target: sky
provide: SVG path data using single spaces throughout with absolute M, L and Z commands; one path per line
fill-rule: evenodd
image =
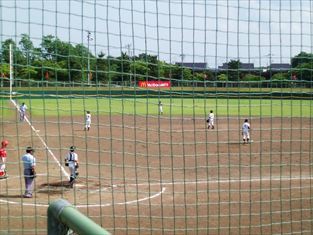
M 101 52 L 111 56 L 119 56 L 122 51 L 134 56 L 143 53 L 155 55 L 160 59 L 170 63 L 181 62 L 206 62 L 210 68 L 215 68 L 231 60 L 239 60 L 245 63 L 254 63 L 255 67 L 266 66 L 270 63 L 290 63 L 290 58 L 303 51 L 311 53 L 313 46 L 312 34 L 313 30 L 313 5 L 312 0 L 170 0 L 45 0 L 0 0 L 0 42 L 12 37 L 18 44 L 22 34 L 27 33 L 35 44 L 39 46 L 43 36 L 52 35 L 64 41 L 76 44 L 81 43 L 88 47 L 87 32 L 90 31 L 93 40 L 89 40 L 89 49 L 94 55 Z

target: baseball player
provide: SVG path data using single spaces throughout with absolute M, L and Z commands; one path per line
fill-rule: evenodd
M 5 166 L 6 161 L 7 153 L 5 149 L 8 145 L 10 143 L 6 140 L 4 140 L 1 142 L 0 155 L 1 160 L 0 163 L 0 178 L 5 178 L 7 177 L 6 170 L 6 164 Z
M 78 174 L 78 170 L 77 170 L 79 166 L 78 160 L 78 156 L 75 152 L 76 147 L 75 146 L 71 146 L 67 155 L 65 158 L 65 166 L 68 166 L 71 174 L 70 176 L 70 180 L 69 182 L 71 187 L 73 187 L 74 182 L 79 173 Z
M 162 116 L 163 112 L 163 105 L 161 101 L 160 100 L 158 104 L 159 110 L 159 114 L 161 114 Z
M 24 121 L 26 113 L 27 107 L 25 103 L 24 102 L 20 105 L 19 109 L 20 113 L 20 121 Z
M 23 196 L 25 198 L 32 198 L 32 194 L 33 182 L 36 176 L 35 165 L 36 167 L 36 159 L 33 154 L 35 152 L 33 148 L 31 147 L 27 147 L 26 150 L 26 154 L 23 155 L 22 158 L 24 169 L 25 188 L 25 192 Z
M 208 125 L 208 129 L 214 129 L 214 115 L 213 110 L 210 110 L 210 113 L 209 113 L 207 121 Z
M 247 118 L 246 120 L 245 118 L 245 120 L 242 126 L 242 135 L 244 144 L 247 143 L 249 143 L 250 137 L 250 125 Z
M 85 120 L 85 126 L 84 130 L 90 131 L 88 130 L 90 130 L 91 122 L 91 116 L 90 111 L 86 111 Z

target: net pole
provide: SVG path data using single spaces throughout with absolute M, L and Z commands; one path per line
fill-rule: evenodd
M 10 63 L 9 67 L 10 81 L 10 100 L 12 100 L 12 94 L 13 78 L 13 57 L 12 48 L 12 44 L 10 44 L 9 47 L 9 65 Z

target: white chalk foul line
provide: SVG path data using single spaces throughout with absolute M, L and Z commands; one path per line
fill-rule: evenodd
M 61 169 L 64 175 L 69 179 L 70 179 L 70 175 L 69 175 L 61 164 L 51 150 L 41 136 L 38 134 L 39 132 L 30 122 L 28 118 L 25 115 L 25 120 L 29 125 L 36 135 L 40 140 L 49 153 L 53 158 L 57 164 Z M 20 112 L 19 108 L 16 102 L 12 99 L 11 100 L 11 101 L 17 109 L 19 113 Z
M 108 207 L 114 205 L 128 205 L 137 203 L 153 199 L 154 198 L 158 197 L 166 191 L 166 189 L 164 186 L 161 191 L 157 193 L 147 197 L 142 198 L 129 201 L 112 203 L 98 204 L 87 204 L 73 205 L 76 206 L 77 208 L 104 207 Z M 46 207 L 50 206 L 48 204 L 38 203 L 17 202 L 1 199 L 0 198 L 0 203 L 7 204 L 16 205 L 31 206 L 42 207 Z M 30 199 L 25 199 L 28 200 Z
M 151 186 L 180 185 L 202 184 L 206 184 L 229 183 L 251 182 L 274 181 L 282 181 L 305 180 L 312 180 L 313 178 L 312 176 L 307 175 L 305 176 L 295 176 L 291 177 L 285 176 L 264 177 L 262 178 L 252 178 L 230 179 L 223 179 L 219 180 L 217 179 L 193 181 L 180 181 L 168 182 L 150 183 L 130 184 L 126 184 L 129 186 L 147 186 L 147 185 Z M 91 204 L 77 205 L 76 207 L 84 208 L 87 207 L 106 207 L 114 205 L 128 205 L 152 199 L 158 197 L 166 191 L 166 187 L 162 187 L 161 191 L 153 195 L 139 199 L 123 202 L 110 203 L 102 204 Z M 48 207 L 48 204 L 38 203 L 32 203 L 18 202 L 0 199 L 0 203 L 4 203 L 11 204 L 29 206 Z M 10 178 L 4 179 L 6 180 L 11 179 Z
M 227 179 L 214 179 L 212 178 L 207 180 L 189 181 L 184 181 L 164 182 L 160 182 L 152 183 L 146 184 L 148 183 L 136 184 L 129 184 L 127 185 L 147 186 L 155 186 L 159 185 L 163 186 L 170 185 L 182 185 L 203 184 L 209 184 L 230 183 L 239 183 L 252 182 L 273 181 L 284 181 L 309 180 L 313 180 L 313 176 L 305 175 L 301 176 L 290 176 L 292 177 L 286 176 L 280 176 L 267 177 L 257 178 L 247 178 Z
M 114 205 L 128 205 L 138 203 L 143 201 L 150 200 L 154 198 L 158 197 L 166 191 L 166 188 L 164 187 L 161 188 L 163 189 L 159 192 L 151 196 L 146 197 L 139 199 L 123 202 L 112 203 L 100 204 L 81 205 L 77 205 L 76 207 L 78 208 L 83 207 L 106 207 Z
M 86 204 L 74 205 L 78 208 L 95 207 L 106 207 L 114 205 L 128 205 L 138 203 L 144 201 L 150 200 L 154 198 L 158 197 L 166 191 L 166 187 L 162 187 L 162 189 L 161 191 L 149 196 L 138 199 L 133 200 L 129 201 L 121 202 L 110 203 L 100 204 Z M 31 203 L 23 202 L 19 201 L 19 202 L 0 199 L 0 203 L 6 204 L 17 205 L 31 206 L 42 207 L 47 207 L 50 205 L 42 203 L 35 202 L 37 203 Z M 13 176 L 5 179 L 6 180 L 17 178 L 19 178 L 22 176 Z M 145 183 L 147 184 L 141 184 L 145 186 L 149 184 L 150 183 Z M 113 188 L 115 188 L 118 186 L 114 185 L 113 184 Z M 40 175 L 47 175 L 45 174 L 37 174 Z M 28 200 L 30 199 L 26 199 L 24 200 Z M 130 184 L 133 185 L 135 184 Z

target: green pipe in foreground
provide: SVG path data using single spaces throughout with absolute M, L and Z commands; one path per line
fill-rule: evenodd
M 76 208 L 64 199 L 60 199 L 53 202 L 49 205 L 47 213 L 48 215 L 48 235 L 63 235 L 67 234 L 69 228 L 79 235 L 109 235 L 111 234 L 100 226 L 77 210 Z

